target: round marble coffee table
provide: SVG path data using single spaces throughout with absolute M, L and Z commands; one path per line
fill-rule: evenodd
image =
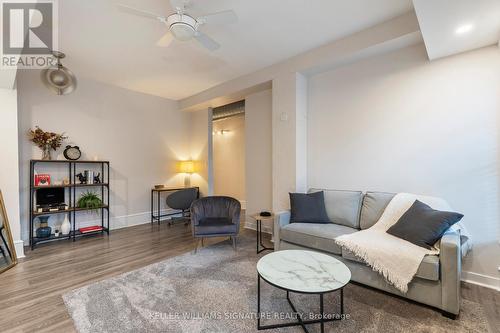
M 321 327 L 321 332 L 324 333 L 324 323 L 344 318 L 343 299 L 343 287 L 348 284 L 351 278 L 351 273 L 348 267 L 340 261 L 328 255 L 312 251 L 298 250 L 285 250 L 271 253 L 261 258 L 257 263 L 258 281 L 258 299 L 257 310 L 258 330 L 270 329 L 283 327 L 302 326 L 305 332 L 308 332 L 306 325 L 319 323 Z M 305 294 L 318 294 L 320 297 L 320 312 L 318 319 L 308 320 L 302 320 L 300 316 L 297 316 L 297 322 L 267 325 L 261 326 L 260 285 L 261 279 L 278 288 L 286 291 L 287 295 L 287 299 L 294 313 L 298 313 L 289 296 L 289 292 Z M 325 314 L 323 304 L 323 295 L 329 293 L 340 290 L 340 314 L 334 315 L 329 315 Z

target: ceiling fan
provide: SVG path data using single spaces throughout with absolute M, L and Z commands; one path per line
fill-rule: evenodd
M 200 31 L 201 27 L 206 24 L 225 24 L 236 23 L 238 18 L 234 11 L 230 10 L 223 11 L 205 15 L 196 18 L 188 14 L 185 9 L 191 5 L 191 0 L 170 0 L 171 5 L 175 12 L 167 16 L 159 15 L 145 10 L 139 9 L 122 4 L 116 4 L 119 8 L 132 14 L 157 20 L 165 24 L 169 30 L 163 37 L 159 39 L 156 45 L 162 47 L 166 47 L 170 45 L 174 39 L 181 41 L 187 41 L 193 39 L 197 40 L 202 46 L 211 51 L 217 50 L 220 46 L 217 42 L 207 35 Z

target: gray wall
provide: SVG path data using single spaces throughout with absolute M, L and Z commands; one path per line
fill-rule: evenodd
M 28 184 L 29 159 L 41 157 L 39 149 L 29 142 L 26 136 L 28 129 L 38 125 L 45 130 L 57 132 L 65 132 L 69 137 L 68 143 L 79 145 L 86 159 L 98 158 L 111 161 L 111 224 L 114 228 L 149 222 L 150 196 L 150 187 L 158 182 L 173 185 L 181 185 L 185 182 L 183 175 L 177 174 L 176 164 L 178 160 L 191 158 L 190 144 L 191 118 L 193 114 L 177 111 L 178 103 L 170 100 L 134 92 L 89 80 L 80 77 L 78 89 L 72 94 L 65 96 L 54 95 L 42 85 L 37 71 L 30 70 L 20 73 L 18 77 L 20 166 L 21 170 L 20 184 L 21 218 L 23 238 L 27 238 L 28 226 Z M 90 214 L 81 217 L 79 221 L 86 221 L 91 225 L 97 216 Z M 55 176 L 62 175 L 59 170 L 47 170 Z M 54 156 L 62 159 L 62 147 Z M 60 224 L 61 220 L 51 218 L 53 224 Z
M 465 214 L 464 222 L 475 242 L 475 248 L 464 264 L 464 278 L 500 287 L 500 277 L 497 268 L 500 264 L 499 228 L 500 178 L 499 170 L 500 138 L 500 53 L 498 47 L 491 47 L 435 61 L 429 62 L 422 44 L 311 77 L 309 84 L 308 143 L 308 178 L 310 187 L 418 193 L 442 197 L 449 201 L 453 208 Z

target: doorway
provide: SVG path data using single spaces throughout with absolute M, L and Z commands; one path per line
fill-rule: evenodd
M 212 114 L 213 174 L 213 193 L 217 196 L 229 196 L 239 200 L 242 205 L 242 209 L 245 209 L 246 203 L 245 163 L 246 159 L 245 154 L 245 101 L 240 101 L 213 109 Z

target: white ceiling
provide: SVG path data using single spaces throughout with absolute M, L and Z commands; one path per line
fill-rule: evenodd
M 195 16 L 233 8 L 239 18 L 238 24 L 225 26 L 206 26 L 203 30 L 223 46 L 214 53 L 204 50 L 194 42 L 174 42 L 170 48 L 157 48 L 154 43 L 166 32 L 166 27 L 160 23 L 146 18 L 133 16 L 116 8 L 115 3 L 121 3 L 165 15 L 172 12 L 168 0 L 59 0 L 60 40 L 60 49 L 67 54 L 64 64 L 81 77 L 86 77 L 133 90 L 177 100 L 187 97 L 226 81 L 282 61 L 293 56 L 387 20 L 412 10 L 411 0 L 197 0 L 193 0 L 193 6 L 188 12 Z
M 413 0 L 416 12 L 429 57 L 431 60 L 466 51 L 498 43 L 500 36 L 500 0 Z M 467 31 L 460 34 L 455 32 L 460 28 Z

